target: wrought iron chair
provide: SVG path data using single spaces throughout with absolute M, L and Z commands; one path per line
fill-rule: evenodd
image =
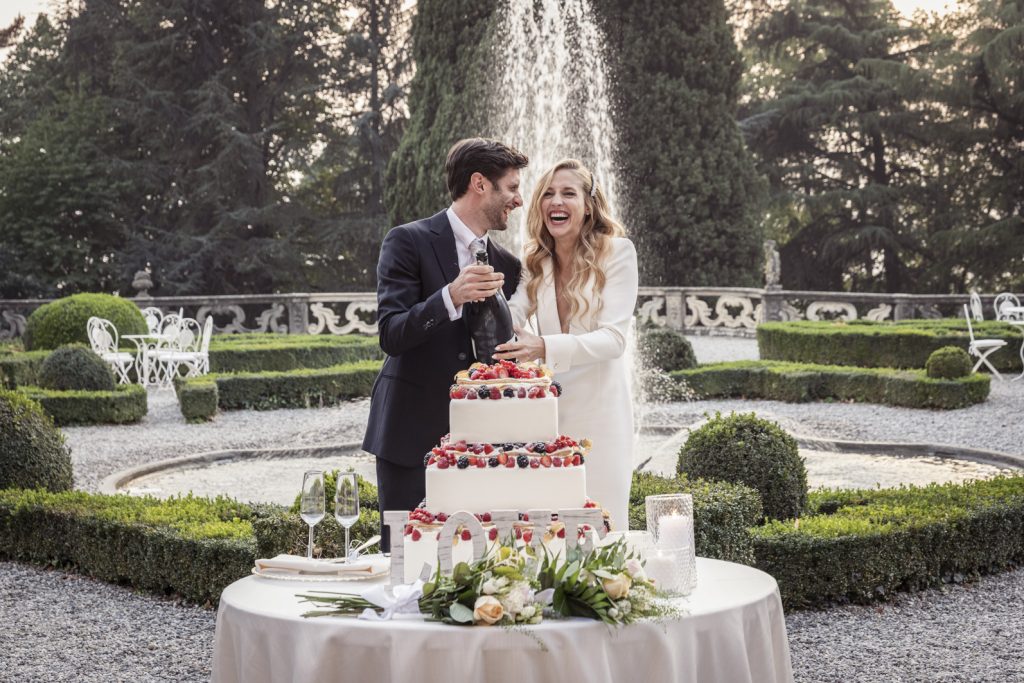
M 997 350 L 1007 345 L 1007 341 L 1000 339 L 975 339 L 971 321 L 971 317 L 967 304 L 964 304 L 964 313 L 967 323 L 970 339 L 968 351 L 971 356 L 976 356 L 978 359 L 971 371 L 976 373 L 978 369 L 983 363 L 995 377 L 1002 379 L 1001 375 L 988 360 L 988 356 Z
M 187 351 L 177 354 L 176 358 L 179 365 L 187 368 L 186 377 L 194 377 L 209 373 L 209 346 L 213 331 L 213 317 L 209 314 L 204 320 L 198 352 L 191 352 Z
M 127 384 L 131 382 L 129 372 L 135 363 L 135 357 L 132 353 L 119 351 L 119 336 L 115 326 L 110 321 L 93 316 L 87 322 L 87 334 L 92 350 L 111 366 L 115 373 L 120 384 Z
M 1018 310 L 1007 310 L 1015 308 L 1020 309 L 1020 301 L 1015 295 L 1009 292 L 1003 292 L 996 296 L 993 304 L 996 320 L 1004 321 L 1009 320 L 1020 320 L 1024 319 L 1024 315 Z
M 158 334 L 162 326 L 163 314 L 160 308 L 154 307 L 142 308 L 141 312 L 146 322 L 150 334 Z
M 970 293 L 970 310 L 976 322 L 982 322 L 984 319 L 982 302 L 977 290 L 972 290 Z
M 198 322 L 190 317 L 174 321 L 175 325 L 169 326 L 165 324 L 164 335 L 167 340 L 165 344 L 155 349 L 152 353 L 153 359 L 162 366 L 161 377 L 161 383 L 165 385 L 171 384 L 181 366 L 190 362 L 198 363 L 202 338 L 202 331 Z M 173 315 L 165 316 L 165 320 Z

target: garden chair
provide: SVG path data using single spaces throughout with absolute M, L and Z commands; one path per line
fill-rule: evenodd
M 968 351 L 970 355 L 978 357 L 978 359 L 971 371 L 976 373 L 978 369 L 983 363 L 988 368 L 995 377 L 1002 379 L 1001 375 L 988 360 L 988 356 L 997 350 L 1007 345 L 1007 341 L 1000 339 L 975 339 L 971 320 L 971 316 L 967 306 L 965 303 L 964 311 L 970 338 L 970 342 Z
M 148 307 L 142 309 L 141 312 L 146 322 L 150 334 L 158 334 L 161 328 L 163 317 L 163 312 L 158 307 Z
M 155 362 L 162 367 L 161 376 L 161 382 L 165 385 L 171 384 L 181 366 L 190 362 L 198 363 L 202 338 L 202 331 L 198 322 L 190 318 L 182 318 L 170 326 L 165 324 L 163 333 L 167 340 L 152 352 L 152 356 Z M 169 314 L 165 319 L 172 317 L 177 318 L 176 314 Z
M 115 373 L 120 384 L 127 384 L 131 382 L 129 372 L 136 360 L 133 353 L 119 351 L 119 337 L 115 326 L 110 321 L 93 316 L 87 322 L 87 334 L 92 350 L 111 366 Z
M 187 368 L 186 377 L 195 377 L 209 373 L 209 346 L 213 331 L 213 317 L 208 315 L 203 324 L 200 343 L 198 352 L 180 352 L 176 357 L 178 364 Z
M 1015 295 L 1009 292 L 1003 292 L 996 296 L 993 304 L 996 320 L 1002 321 L 1013 320 L 1020 320 L 1024 319 L 1024 314 L 1019 310 L 1009 310 L 1012 309 L 1020 309 L 1020 301 Z
M 980 322 L 984 320 L 983 309 L 981 298 L 976 290 L 972 290 L 970 293 L 970 309 L 975 321 Z

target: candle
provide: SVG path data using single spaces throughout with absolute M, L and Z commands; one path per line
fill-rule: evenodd
M 681 548 L 692 544 L 692 519 L 688 516 L 684 516 L 674 512 L 673 514 L 660 517 L 658 521 L 658 547 L 665 549 Z
M 655 582 L 655 586 L 661 590 L 672 593 L 681 590 L 681 577 L 674 554 L 670 552 L 656 551 L 646 558 L 644 567 L 646 575 Z

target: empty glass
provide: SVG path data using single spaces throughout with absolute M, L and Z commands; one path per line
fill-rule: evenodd
M 301 497 L 300 514 L 303 521 L 309 525 L 309 532 L 307 552 L 307 558 L 312 558 L 314 534 L 314 527 L 325 517 L 325 493 L 323 472 L 317 470 L 307 471 L 304 475 Z
M 338 473 L 337 478 L 337 484 L 335 500 L 335 517 L 339 525 L 343 527 L 345 531 L 344 556 L 346 562 L 350 559 L 350 528 L 359 520 L 359 505 L 358 478 L 355 473 Z

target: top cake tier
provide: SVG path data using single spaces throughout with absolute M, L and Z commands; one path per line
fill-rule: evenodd
M 472 443 L 494 443 L 548 441 L 555 439 L 559 435 L 557 403 L 560 388 L 557 382 L 552 382 L 550 371 L 541 366 L 502 361 L 493 365 L 474 364 L 469 370 L 460 372 L 450 392 L 451 402 L 449 411 L 451 440 Z

